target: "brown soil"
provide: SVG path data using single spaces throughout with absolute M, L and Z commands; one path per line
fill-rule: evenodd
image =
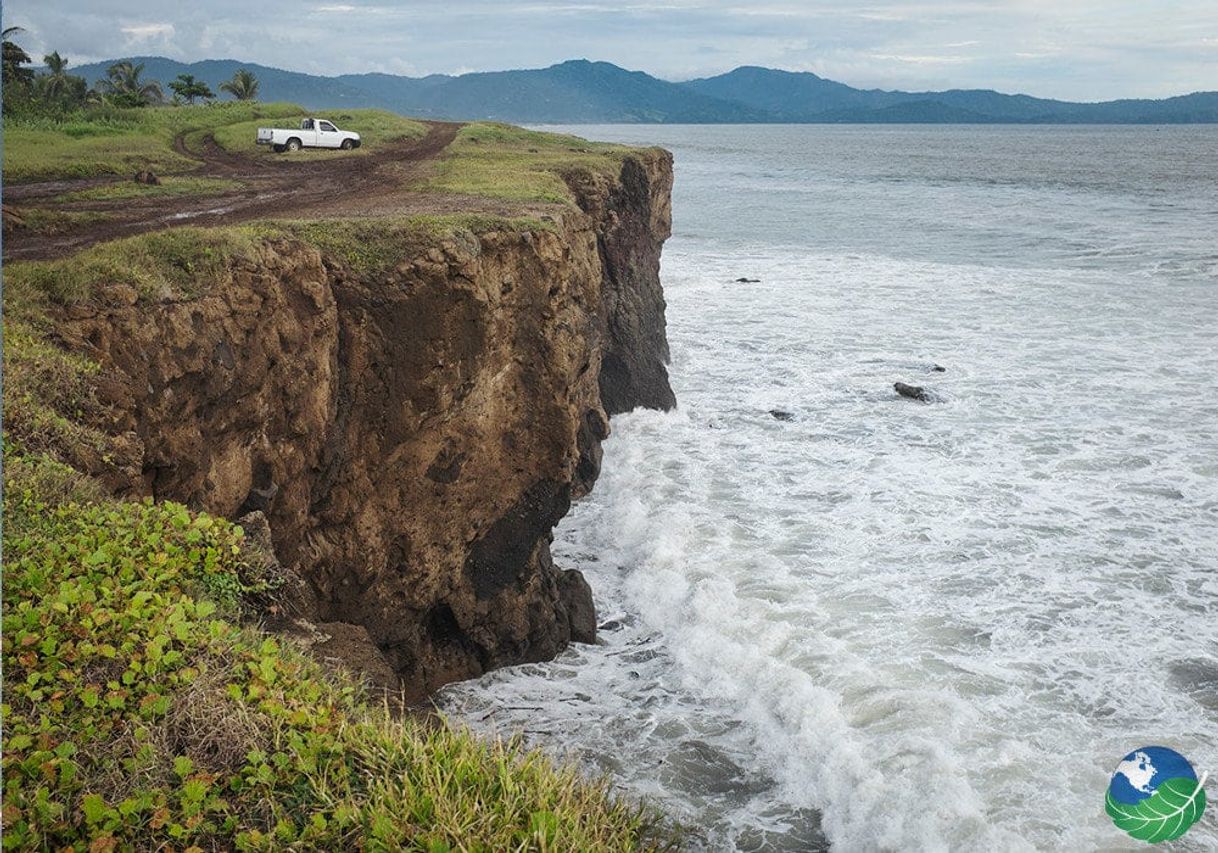
M 271 157 L 227 151 L 207 135 L 198 150 L 189 148 L 183 135 L 174 140 L 177 151 L 202 162 L 189 176 L 238 180 L 243 187 L 221 193 L 99 201 L 58 202 L 53 199 L 74 191 L 124 182 L 131 178 L 98 178 L 41 182 L 5 187 L 6 212 L 3 260 L 47 259 L 66 255 L 92 244 L 163 228 L 185 225 L 216 226 L 257 219 L 296 219 L 341 216 L 345 217 L 421 213 L 481 212 L 505 215 L 519 213 L 521 207 L 474 197 L 413 191 L 456 135 L 460 123 L 428 122 L 428 133 L 423 138 L 388 143 L 371 152 L 327 152 L 328 156 L 304 159 L 288 154 Z M 23 207 L 45 207 L 59 211 L 104 214 L 104 219 L 56 229 L 54 233 L 39 233 L 22 226 L 20 219 Z

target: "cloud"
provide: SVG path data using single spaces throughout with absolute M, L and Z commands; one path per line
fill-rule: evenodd
M 175 27 L 169 23 L 146 23 L 121 26 L 120 30 L 133 41 L 141 41 L 170 38 L 175 34 Z
M 906 63 L 914 65 L 946 65 L 963 64 L 975 61 L 972 57 L 948 55 L 907 55 L 885 54 L 868 54 L 871 58 L 882 61 L 888 61 Z

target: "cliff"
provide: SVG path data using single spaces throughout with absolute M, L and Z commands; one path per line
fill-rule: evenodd
M 501 665 L 551 658 L 571 640 L 592 641 L 596 625 L 590 589 L 578 572 L 556 568 L 548 549 L 552 528 L 596 479 L 609 415 L 638 406 L 672 407 L 658 258 L 670 228 L 671 158 L 649 149 L 624 155 L 617 175 L 578 170 L 564 176 L 578 204 L 534 221 L 486 219 L 455 225 L 362 223 L 359 240 L 391 242 L 392 265 L 378 268 L 310 236 L 327 230 L 264 229 L 243 252 L 220 261 L 215 284 L 196 294 L 150 297 L 125 284 L 102 287 L 93 299 L 56 310 L 53 337 L 69 351 L 84 353 L 101 365 L 91 426 L 108 437 L 105 455 L 78 448 L 70 462 L 98 478 L 115 494 L 170 499 L 257 527 L 264 516 L 278 562 L 302 580 L 287 625 L 308 623 L 324 654 L 336 654 L 412 698 Z

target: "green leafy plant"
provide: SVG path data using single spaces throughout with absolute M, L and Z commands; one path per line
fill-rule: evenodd
M 239 625 L 241 599 L 264 582 L 248 579 L 243 531 L 231 523 L 169 503 L 111 501 L 63 463 L 6 447 L 3 543 L 6 563 L 3 609 L 4 718 L 3 783 L 4 850 L 231 849 L 256 852 L 292 849 L 449 851 L 658 849 L 674 846 L 676 839 L 649 810 L 611 798 L 606 787 L 513 742 L 483 741 L 436 718 L 421 720 L 367 700 L 357 682 L 325 671 L 290 643 Z

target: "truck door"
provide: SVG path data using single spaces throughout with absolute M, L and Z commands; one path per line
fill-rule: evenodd
M 341 140 L 340 135 L 336 127 L 328 121 L 320 120 L 317 122 L 318 132 L 318 146 L 328 148 L 338 148 L 341 144 Z
M 314 122 L 312 118 L 301 119 L 301 145 L 308 147 L 312 147 L 317 145 L 317 122 Z

